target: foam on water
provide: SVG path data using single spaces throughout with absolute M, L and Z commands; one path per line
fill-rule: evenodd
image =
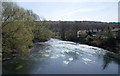
M 105 54 L 106 52 L 107 51 L 100 48 L 87 45 L 74 43 L 74 42 L 67 41 L 63 41 L 56 39 L 52 39 L 46 42 L 46 43 L 52 46 L 55 51 L 62 52 L 72 52 L 70 51 L 75 52 L 78 54 L 80 54 L 81 50 L 83 52 L 91 53 L 92 54 L 96 54 L 100 53 Z M 73 44 L 74 44 L 74 45 L 73 46 Z
M 86 65 L 88 62 L 94 62 L 93 58 L 91 58 L 92 56 L 97 55 L 105 55 L 105 54 L 107 51 L 100 48 L 87 45 L 83 44 L 80 44 L 68 41 L 64 41 L 57 39 L 50 39 L 49 41 L 45 42 L 46 44 L 50 45 L 49 51 L 48 49 L 47 51 L 54 54 L 51 54 L 51 56 L 49 55 L 46 56 L 50 56 L 51 59 L 55 59 L 60 57 L 65 58 L 67 59 L 63 61 L 64 64 L 68 64 L 76 58 L 76 57 L 82 59 Z

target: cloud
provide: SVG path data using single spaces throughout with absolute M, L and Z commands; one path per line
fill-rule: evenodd
M 94 11 L 94 9 L 86 8 L 78 8 L 80 9 L 76 9 L 65 13 L 65 15 L 73 15 L 77 13 L 82 13 Z
M 101 6 L 97 6 L 97 8 L 95 7 L 90 7 L 92 8 L 88 7 L 84 7 L 83 9 L 83 7 L 71 10 L 70 10 L 66 12 L 63 12 L 65 13 L 61 15 L 66 16 L 70 16 L 78 14 L 86 13 L 90 13 L 100 11 L 104 9 L 106 9 L 106 7 Z

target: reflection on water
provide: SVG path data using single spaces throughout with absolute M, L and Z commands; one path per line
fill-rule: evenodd
M 113 54 L 107 51 L 100 48 L 90 46 L 81 44 L 73 43 L 75 42 L 64 41 L 56 39 L 52 39 L 44 43 L 38 43 L 34 44 L 33 48 L 31 50 L 30 56 L 24 57 L 19 57 L 15 58 L 12 60 L 7 61 L 3 62 L 3 74 L 118 74 L 118 65 L 120 60 L 112 57 Z
M 120 64 L 120 59 L 118 57 L 114 58 L 116 57 L 111 57 L 112 55 L 112 53 L 108 52 L 103 56 L 103 63 L 104 61 L 103 66 L 103 70 L 108 67 L 110 63 L 114 62 L 118 64 Z

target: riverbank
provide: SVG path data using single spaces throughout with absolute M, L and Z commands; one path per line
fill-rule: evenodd
M 109 52 L 113 52 L 117 54 L 120 54 L 120 40 L 114 39 L 109 39 L 105 40 L 102 40 L 90 42 L 92 43 L 87 45 L 90 45 L 95 46 L 111 51 Z
M 82 44 L 87 44 L 88 45 L 97 47 L 105 49 L 111 52 L 113 52 L 120 55 L 120 40 L 118 39 L 107 39 L 103 40 L 97 40 L 87 41 L 83 41 L 75 40 L 77 41 L 71 40 L 67 40 L 70 41 L 71 41 Z

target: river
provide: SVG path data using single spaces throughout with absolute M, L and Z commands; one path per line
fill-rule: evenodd
M 30 55 L 28 56 L 17 57 L 11 60 L 10 60 L 3 62 L 3 68 L 2 73 L 5 74 L 118 74 L 118 66 L 120 61 L 117 59 L 110 56 L 111 55 L 115 54 L 110 52 L 109 52 L 106 50 L 96 47 L 86 45 L 82 44 L 80 44 L 68 41 L 64 41 L 57 39 L 50 39 L 50 40 L 45 42 L 41 42 L 35 43 L 33 47 L 31 48 Z

